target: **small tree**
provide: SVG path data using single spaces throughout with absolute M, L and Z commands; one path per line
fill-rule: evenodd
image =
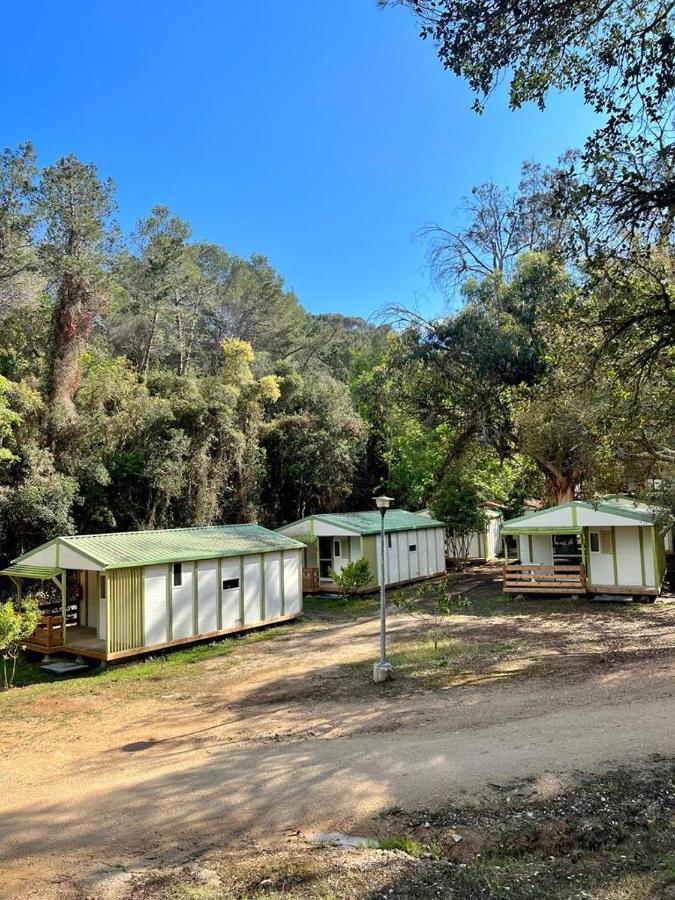
M 41 615 L 37 601 L 32 598 L 27 598 L 20 609 L 10 600 L 0 604 L 0 652 L 3 662 L 3 689 L 8 689 L 12 686 L 15 677 L 17 658 L 27 639 L 33 632 L 37 626 Z
M 477 490 L 471 482 L 456 472 L 450 471 L 441 482 L 432 501 L 432 510 L 435 516 L 446 525 L 447 540 L 454 557 L 465 562 L 468 556 L 472 534 L 484 530 L 486 522 L 485 515 L 479 504 L 480 500 Z
M 346 599 L 351 599 L 360 591 L 364 589 L 371 583 L 373 576 L 367 559 L 361 558 L 345 565 L 339 574 L 332 567 L 329 571 L 329 576 L 337 588 L 341 596 Z
M 462 592 L 451 593 L 449 587 L 449 578 L 445 577 L 435 582 L 427 582 L 421 585 L 416 596 L 407 595 L 399 591 L 394 594 L 392 600 L 394 605 L 422 621 L 426 630 L 431 636 L 435 651 L 437 651 L 440 638 L 444 631 L 446 620 L 458 610 L 469 608 L 473 604 Z

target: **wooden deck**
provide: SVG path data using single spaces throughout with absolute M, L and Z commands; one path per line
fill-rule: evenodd
M 65 644 L 59 649 L 64 652 L 99 660 L 105 660 L 110 657 L 106 652 L 106 641 L 97 637 L 96 629 L 94 628 L 77 625 L 78 626 L 69 626 L 66 630 Z
M 583 564 L 575 565 L 568 564 L 562 565 L 517 564 L 504 566 L 503 593 L 541 593 L 572 594 L 585 593 L 587 589 L 585 571 Z

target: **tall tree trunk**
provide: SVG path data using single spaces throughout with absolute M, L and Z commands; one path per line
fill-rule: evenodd
M 74 422 L 78 418 L 74 400 L 81 379 L 80 356 L 84 342 L 91 332 L 92 315 L 87 291 L 73 274 L 65 274 L 62 279 L 58 292 L 58 299 L 53 321 L 53 349 L 49 405 L 50 433 L 53 440 L 60 429 Z
M 578 471 L 573 471 L 570 473 L 563 473 L 556 467 L 545 460 L 537 459 L 537 463 L 543 472 L 550 488 L 554 504 L 564 503 L 574 499 L 576 487 L 582 481 L 582 473 Z
M 154 342 L 159 314 L 159 307 L 156 303 L 153 313 L 150 330 L 146 344 L 141 365 L 141 372 L 144 377 L 147 376 L 149 368 L 152 350 Z

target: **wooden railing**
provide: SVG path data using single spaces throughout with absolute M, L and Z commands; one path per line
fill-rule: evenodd
M 318 567 L 303 567 L 302 574 L 302 587 L 303 593 L 310 593 L 318 590 L 320 585 L 319 575 L 319 571 Z
M 574 565 L 570 564 L 542 565 L 532 564 L 505 565 L 503 588 L 505 593 L 513 592 L 518 593 L 532 592 L 541 593 L 575 593 L 586 592 L 586 578 L 583 564 Z
M 57 616 L 47 615 L 41 617 L 37 627 L 30 637 L 27 639 L 26 644 L 27 649 L 45 653 L 48 654 L 64 645 L 64 634 L 63 617 L 59 615 Z

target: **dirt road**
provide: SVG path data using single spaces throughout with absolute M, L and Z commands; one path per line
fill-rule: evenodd
M 153 859 L 169 851 L 197 853 L 201 848 L 246 838 L 275 840 L 286 831 L 339 830 L 363 832 L 374 815 L 391 805 L 417 809 L 485 795 L 494 786 L 534 777 L 543 792 L 552 774 L 562 777 L 675 752 L 675 654 L 671 651 L 629 656 L 590 666 L 574 666 L 562 677 L 525 677 L 433 691 L 381 691 L 370 685 L 350 696 L 338 690 L 345 666 L 372 652 L 375 625 L 371 622 L 342 623 L 311 637 L 300 634 L 251 647 L 239 663 L 223 668 L 212 662 L 204 666 L 196 692 L 161 695 L 100 711 L 100 698 L 74 700 L 71 715 L 49 726 L 48 711 L 34 711 L 17 731 L 16 747 L 3 755 L 0 806 L 0 892 L 9 897 L 77 897 L 78 875 L 93 865 L 114 865 L 143 857 Z M 35 871 L 43 873 L 36 887 Z

